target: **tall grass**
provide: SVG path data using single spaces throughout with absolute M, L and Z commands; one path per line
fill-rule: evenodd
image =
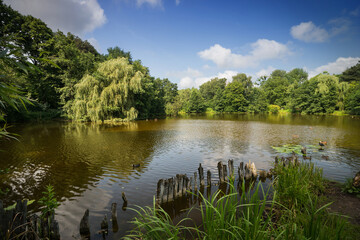
M 343 231 L 346 226 L 346 221 L 338 216 L 328 213 L 327 208 L 331 203 L 320 205 L 318 201 L 318 194 L 324 190 L 322 172 L 311 163 L 302 163 L 304 164 L 286 166 L 280 165 L 275 168 L 277 176 L 273 184 L 274 192 L 264 191 L 260 181 L 253 192 L 246 189 L 243 181 L 238 192 L 233 182 L 229 183 L 230 190 L 228 194 L 217 191 L 207 199 L 200 193 L 192 193 L 201 199 L 201 204 L 197 210 L 201 213 L 202 220 L 200 226 L 193 223 L 195 227 L 187 227 L 183 226 L 184 221 L 192 221 L 187 217 L 174 226 L 169 215 L 160 207 L 155 204 L 151 207 L 140 208 L 136 211 L 138 215 L 132 222 L 137 227 L 124 239 L 207 239 L 211 240 L 240 239 L 246 240 L 267 239 L 289 239 L 293 240 L 304 239 L 352 239 Z M 191 211 L 196 211 L 194 207 Z

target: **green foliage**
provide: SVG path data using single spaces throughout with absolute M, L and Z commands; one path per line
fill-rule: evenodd
M 187 227 L 183 227 L 181 224 L 186 221 L 191 220 L 187 218 L 183 218 L 178 224 L 174 225 L 171 218 L 168 213 L 161 208 L 157 208 L 154 198 L 154 203 L 152 207 L 147 207 L 143 208 L 138 206 L 139 210 L 135 209 L 130 209 L 137 213 L 137 215 L 131 223 L 137 226 L 123 239 L 132 239 L 136 238 L 145 239 L 184 239 L 184 232 L 188 232 L 191 233 L 191 228 Z
M 353 186 L 353 179 L 349 178 L 351 179 L 347 179 L 346 183 L 343 185 L 342 190 L 344 192 L 345 192 L 356 195 L 359 199 L 360 197 L 360 188 L 355 188 L 357 187 Z
M 276 105 L 269 105 L 268 107 L 269 113 L 275 114 L 279 113 L 279 112 L 281 108 L 280 106 Z
M 60 205 L 55 197 L 54 187 L 52 185 L 48 185 L 45 192 L 41 192 L 43 193 L 43 197 L 39 199 L 39 205 L 40 203 L 43 207 L 42 208 L 42 218 L 46 218 L 55 212 L 55 209 Z
M 322 169 L 315 167 L 313 163 L 303 163 L 299 165 L 289 164 L 285 166 L 280 163 L 275 166 L 276 177 L 273 184 L 275 189 L 277 193 L 277 201 L 283 205 L 287 208 L 293 211 L 298 211 L 308 203 L 308 197 L 313 197 L 324 190 L 324 180 L 322 174 Z

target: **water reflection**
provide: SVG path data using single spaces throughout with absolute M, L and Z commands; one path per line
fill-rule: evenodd
M 0 189 L 10 188 L 10 192 L 1 196 L 7 205 L 20 198 L 39 199 L 47 184 L 55 185 L 56 197 L 62 202 L 57 212 L 63 239 L 78 237 L 78 225 L 85 209 L 90 208 L 90 224 L 98 227 L 105 214 L 110 213 L 112 203 L 118 203 L 118 230 L 108 236 L 118 238 L 124 235 L 131 225 L 127 223 L 135 214 L 128 209 L 122 207 L 121 192 L 125 192 L 129 202 L 128 207 L 151 205 L 157 182 L 161 178 L 167 179 L 178 174 L 186 174 L 191 177 L 201 163 L 205 171 L 210 170 L 213 179 L 218 179 L 217 162 L 221 161 L 225 162 L 229 159 L 234 159 L 235 170 L 241 161 L 246 162 L 250 160 L 256 163 L 258 169 L 269 169 L 276 154 L 271 147 L 287 144 L 313 145 L 324 139 L 329 143 L 324 152 L 312 153 L 312 161 L 324 169 L 325 176 L 331 179 L 342 181 L 351 176 L 360 168 L 360 119 L 348 117 L 323 116 L 218 114 L 220 115 L 193 115 L 156 121 L 142 121 L 119 125 L 107 125 L 68 123 L 52 123 L 19 125 L 10 130 L 21 135 L 21 141 L 1 142 L 0 163 L 0 169 L 9 169 L 9 173 L 0 175 Z M 170 207 L 174 218 L 178 219 L 184 214 L 182 210 L 200 200 L 193 197 L 187 200 L 175 202 Z M 207 197 L 218 189 L 214 180 L 211 188 L 200 189 Z M 31 208 L 36 212 L 39 206 L 35 204 Z M 92 235 L 96 239 L 96 229 L 92 229 Z M 133 168 L 132 164 L 140 164 L 140 168 Z M 329 159 L 324 159 L 321 155 L 328 155 Z

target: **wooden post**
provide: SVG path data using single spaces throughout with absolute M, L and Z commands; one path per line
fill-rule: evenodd
M 169 178 L 168 181 L 168 200 L 169 202 L 174 200 L 174 180 L 173 178 Z
M 127 203 L 128 202 L 126 196 L 124 192 L 122 192 L 122 197 L 123 201 Z
M 108 232 L 108 223 L 106 214 L 105 213 L 104 218 L 101 223 L 101 230 L 103 234 L 107 234 Z
M 219 161 L 217 167 L 218 167 L 218 171 L 220 184 L 224 182 L 225 181 L 224 174 L 223 165 L 221 161 Z
M 89 216 L 89 209 L 87 209 L 84 214 L 84 215 L 81 220 L 80 225 L 80 234 L 81 236 L 86 238 L 90 237 L 90 233 Z
M 248 180 L 252 178 L 252 175 L 250 167 L 250 163 L 246 163 L 245 166 L 245 180 Z
M 112 226 L 112 230 L 114 233 L 118 232 L 118 227 L 117 216 L 117 212 L 116 207 L 117 209 L 117 205 L 116 203 L 112 203 L 111 208 L 111 216 Z
M 244 162 L 240 162 L 240 165 L 238 170 L 239 172 L 239 177 L 241 181 L 244 179 Z
M 229 173 L 229 177 L 230 179 L 234 179 L 234 170 L 233 159 L 229 159 L 228 162 Z
M 207 186 L 211 186 L 211 172 L 209 169 L 207 172 Z
M 196 193 L 198 188 L 197 187 L 197 172 L 194 172 L 194 190 Z
M 189 191 L 192 191 L 192 187 L 193 177 L 190 177 L 188 187 Z
M 180 174 L 176 176 L 179 176 L 178 183 L 178 197 L 182 197 L 183 185 L 183 176 L 182 174 Z
M 162 202 L 165 203 L 168 201 L 168 193 L 169 183 L 167 179 L 165 179 L 164 182 L 164 193 L 162 198 Z
M 226 181 L 227 183 L 228 180 L 227 167 L 224 163 L 223 167 L 223 171 L 224 181 Z
M 162 199 L 164 191 L 164 181 L 165 180 L 161 179 L 158 181 L 157 188 L 157 203 L 160 204 L 162 203 Z
M 199 174 L 199 176 L 200 186 L 204 186 L 205 185 L 204 176 L 204 171 L 201 165 L 201 164 L 200 162 L 198 170 Z
M 176 174 L 175 178 L 174 179 L 174 199 L 178 198 L 179 184 L 179 174 Z
M 183 175 L 183 185 L 182 192 L 183 196 L 185 196 L 187 192 L 188 180 L 187 176 L 185 175 L 187 174 Z

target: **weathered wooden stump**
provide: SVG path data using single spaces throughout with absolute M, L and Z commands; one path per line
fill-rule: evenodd
M 157 188 L 157 203 L 160 204 L 162 203 L 162 199 L 164 191 L 164 181 L 165 180 L 161 179 L 158 181 Z
M 211 186 L 211 172 L 209 169 L 207 172 L 207 186 Z
M 174 199 L 175 194 L 174 193 L 174 180 L 173 178 L 169 178 L 168 181 L 168 195 L 167 200 L 169 201 L 173 201 Z
M 108 222 L 107 217 L 108 216 L 104 215 L 104 218 L 101 223 L 101 231 L 106 234 L 108 233 Z
M 117 215 L 117 205 L 116 203 L 112 203 L 111 208 L 111 218 L 112 226 L 112 230 L 114 233 L 118 232 L 118 228 Z
M 189 191 L 192 191 L 192 187 L 193 177 L 190 177 L 188 187 Z
M 252 178 L 252 174 L 251 170 L 250 163 L 245 163 L 245 175 L 244 173 L 245 180 L 250 180 Z
M 197 172 L 194 172 L 194 190 L 196 193 L 198 189 L 197 184 Z
M 224 163 L 223 168 L 224 181 L 227 182 L 229 180 L 227 172 L 227 167 Z
M 200 162 L 198 170 L 199 174 L 199 176 L 200 186 L 204 186 L 205 185 L 204 176 L 204 171 L 201 165 L 201 164 Z
M 224 169 L 223 165 L 221 161 L 219 161 L 217 167 L 218 167 L 218 171 L 219 179 L 220 184 L 224 182 L 225 180 L 224 173 Z
M 127 202 L 126 203 L 128 202 L 126 196 L 124 192 L 122 192 L 122 196 L 123 202 Z
M 357 173 L 353 179 L 353 186 L 357 188 L 360 188 L 360 171 L 358 172 Z
M 244 163 L 242 162 L 240 162 L 240 165 L 238 169 L 239 179 L 239 181 L 242 181 L 244 178 Z
M 168 197 L 169 183 L 167 179 L 165 179 L 164 182 L 164 192 L 162 198 L 162 202 L 165 203 L 168 201 Z
M 229 159 L 228 162 L 229 173 L 229 177 L 230 179 L 234 179 L 234 170 L 233 159 Z
M 88 238 L 90 237 L 90 233 L 89 216 L 89 209 L 87 209 L 84 214 L 84 215 L 81 220 L 80 225 L 80 235 L 83 237 Z

